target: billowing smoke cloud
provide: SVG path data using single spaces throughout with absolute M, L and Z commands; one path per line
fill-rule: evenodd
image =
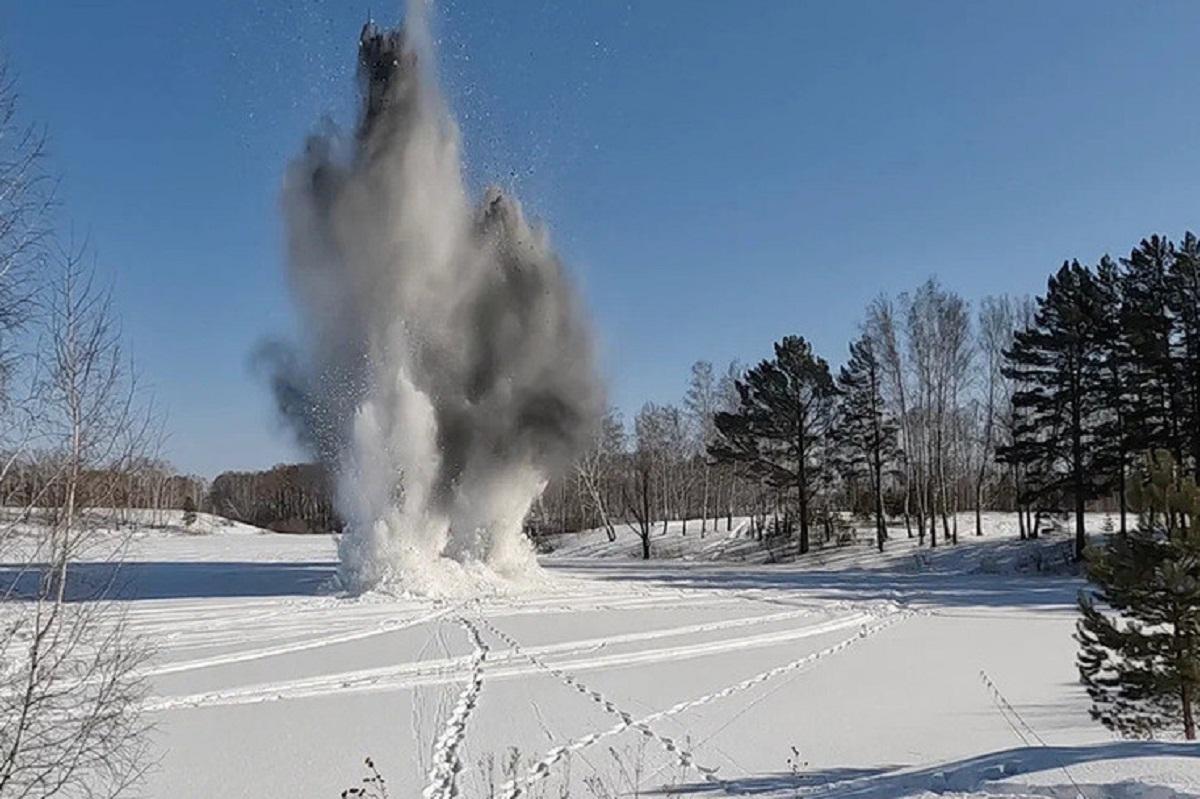
M 492 187 L 477 206 L 468 195 L 462 173 L 458 132 L 437 86 L 422 0 L 415 0 L 402 30 L 363 29 L 359 52 L 361 115 L 352 140 L 331 133 L 314 136 L 287 173 L 283 195 L 290 285 L 303 322 L 302 341 L 270 352 L 279 407 L 303 440 L 336 476 L 337 506 L 348 527 L 340 543 L 341 580 L 352 591 L 381 586 L 429 594 L 452 594 L 486 581 L 516 577 L 536 567 L 521 525 L 544 483 L 564 468 L 587 439 L 602 405 L 588 325 L 544 230 L 528 223 L 518 202 Z

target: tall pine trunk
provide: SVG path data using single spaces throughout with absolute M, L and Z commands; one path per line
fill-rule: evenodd
M 887 538 L 887 531 L 883 500 L 882 473 L 882 448 L 881 433 L 879 429 L 878 416 L 875 414 L 874 427 L 874 439 L 872 472 L 873 482 L 877 545 L 880 552 L 884 550 L 884 544 Z
M 1072 461 L 1074 489 L 1075 520 L 1076 524 L 1075 539 L 1075 552 L 1076 560 L 1081 560 L 1086 543 L 1084 515 L 1086 498 L 1084 466 L 1083 462 L 1082 419 L 1080 388 L 1075 380 L 1072 402 Z
M 1196 739 L 1196 729 L 1193 711 L 1192 687 L 1188 682 L 1184 681 L 1180 687 L 1180 700 L 1181 700 L 1185 739 L 1191 741 Z
M 800 539 L 799 554 L 806 554 L 809 550 L 808 502 L 807 462 L 806 438 L 803 419 L 797 419 L 798 482 L 798 506 L 800 529 Z

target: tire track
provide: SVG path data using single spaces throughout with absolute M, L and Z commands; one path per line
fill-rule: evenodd
M 527 770 L 524 780 L 525 789 L 514 780 L 507 781 L 501 788 L 500 795 L 506 799 L 518 799 L 528 786 L 549 776 L 553 767 L 569 754 L 586 748 L 601 740 L 634 728 L 641 729 L 652 722 L 728 697 L 788 672 L 799 669 L 844 650 L 865 639 L 914 615 L 912 611 L 899 611 L 874 625 L 864 625 L 857 635 L 805 656 L 765 671 L 720 690 L 678 703 L 672 707 L 648 715 L 629 723 L 623 721 L 612 727 L 573 740 L 548 750 L 542 758 Z
M 465 737 L 467 722 L 477 702 L 483 683 L 483 669 L 489 650 L 475 625 L 463 616 L 457 620 L 467 632 L 474 646 L 471 672 L 468 680 L 461 692 L 440 736 L 435 744 L 428 784 L 422 792 L 423 799 L 456 799 L 459 795 L 457 784 L 457 776 L 462 769 L 459 749 Z
M 232 664 L 309 650 L 337 644 L 346 643 L 395 632 L 435 620 L 451 612 L 454 607 L 445 607 L 417 617 L 393 623 L 386 622 L 365 630 L 361 629 L 322 637 L 246 650 L 204 658 L 149 667 L 140 672 L 140 676 L 151 677 Z
M 576 656 L 560 666 L 577 671 L 679 660 L 786 643 L 855 626 L 872 618 L 868 613 L 859 612 L 822 623 L 746 636 L 594 656 L 587 654 L 616 643 L 622 644 L 750 625 L 763 616 L 707 624 L 568 642 L 529 649 L 542 657 L 550 655 Z M 174 697 L 166 697 L 150 701 L 144 709 L 158 711 L 185 707 L 244 704 L 285 699 L 295 699 L 380 690 L 391 690 L 458 681 L 458 673 L 469 668 L 469 657 L 365 669 Z M 514 664 L 491 670 L 492 679 L 525 676 L 533 670 L 528 666 Z

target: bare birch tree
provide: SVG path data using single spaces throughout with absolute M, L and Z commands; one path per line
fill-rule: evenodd
M 997 297 L 985 297 L 981 303 L 978 316 L 978 348 L 981 360 L 981 386 L 978 407 L 978 432 L 977 457 L 974 485 L 975 536 L 983 536 L 982 517 L 985 485 L 994 463 L 997 443 L 997 429 L 1005 380 L 1002 370 L 1005 363 L 1004 352 L 1011 344 L 1014 326 L 1014 305 L 1010 298 L 1005 295 Z
M 901 468 L 904 484 L 902 511 L 908 537 L 913 537 L 912 513 L 916 511 L 918 533 L 922 542 L 924 538 L 923 506 L 919 497 L 916 510 L 911 507 L 915 494 L 920 494 L 918 474 L 919 450 L 908 384 L 908 367 L 895 305 L 888 297 L 880 296 L 868 306 L 864 332 L 873 342 L 873 349 L 879 359 L 885 378 L 883 386 L 885 397 L 891 407 L 892 416 L 899 423 Z
M 693 439 L 690 454 L 693 458 L 700 458 L 702 490 L 701 503 L 701 537 L 707 530 L 710 507 L 710 491 L 712 466 L 707 456 L 707 449 L 714 441 L 716 434 L 714 419 L 716 412 L 720 410 L 718 388 L 711 362 L 701 360 L 693 364 L 684 401 L 684 406 L 690 418 Z
M 129 633 L 120 605 L 112 600 L 118 574 L 112 561 L 76 569 L 77 558 L 86 551 L 91 557 L 103 549 L 85 510 L 88 503 L 103 504 L 132 453 L 143 451 L 150 428 L 138 410 L 135 390 L 119 346 L 119 338 L 108 294 L 99 290 L 79 251 L 52 247 L 46 211 L 52 188 L 41 167 L 44 139 L 31 129 L 16 126 L 15 90 L 6 73 L 0 72 L 0 329 L 5 357 L 3 402 L 0 406 L 5 457 L 1 480 L 19 462 L 37 474 L 33 489 L 24 493 L 22 507 L 7 508 L 0 539 L 9 568 L 0 587 L 0 797 L 117 797 L 132 790 L 146 767 L 145 725 L 140 714 L 144 686 L 137 673 L 147 651 Z M 110 555 L 121 552 L 117 538 L 107 537 Z
M 610 407 L 606 412 L 596 433 L 591 446 L 576 463 L 576 474 L 583 493 L 584 503 L 594 512 L 604 528 L 609 541 L 615 541 L 617 536 L 607 490 L 616 470 L 620 468 L 619 460 L 625 452 L 625 436 L 623 422 L 618 409 Z
M 36 410 L 43 458 L 53 466 L 52 476 L 37 503 L 47 513 L 24 550 L 45 565 L 30 573 L 38 579 L 7 585 L 2 646 L 6 664 L 0 695 L 0 797 L 116 797 L 136 786 L 145 768 L 145 725 L 139 712 L 145 687 L 137 672 L 148 652 L 128 631 L 123 610 L 115 595 L 123 539 L 98 529 L 113 522 L 109 513 L 122 473 L 145 450 L 153 432 L 147 415 L 140 412 L 135 386 L 123 356 L 109 294 L 96 286 L 94 273 L 77 250 L 59 250 L 55 257 L 56 272 L 46 289 L 43 371 L 33 377 L 39 385 Z M 85 555 L 90 560 L 85 571 L 74 566 Z
M 737 383 L 744 375 L 744 369 L 739 361 L 735 359 L 728 364 L 724 373 L 717 382 L 715 404 L 715 412 L 733 413 L 737 409 L 740 399 L 737 389 Z M 739 466 L 735 464 L 721 464 L 717 468 L 726 488 L 726 495 L 724 508 L 726 520 L 726 532 L 731 532 L 734 508 L 738 501 L 738 490 L 740 482 Z M 714 531 L 717 525 L 714 518 Z
M 968 373 L 972 353 L 969 336 L 970 320 L 966 302 L 959 296 L 942 288 L 935 279 L 929 279 L 907 301 L 907 341 L 915 378 L 918 432 L 920 439 L 918 450 L 924 453 L 919 474 L 926 509 L 930 523 L 930 546 L 937 546 L 936 521 L 940 514 L 945 539 L 954 540 L 955 532 L 951 529 L 948 456 L 957 449 L 954 419 L 964 379 Z

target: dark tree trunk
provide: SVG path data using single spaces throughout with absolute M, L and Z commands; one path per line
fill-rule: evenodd
M 800 535 L 799 550 L 800 554 L 805 554 L 809 552 L 809 527 L 808 518 L 809 514 L 807 493 L 802 485 L 799 492 L 799 517 Z
M 1184 729 L 1184 735 L 1185 739 L 1191 741 L 1196 739 L 1196 730 L 1193 712 L 1193 705 L 1191 685 L 1185 682 L 1181 685 L 1180 692 Z
M 1119 483 L 1118 487 L 1120 520 L 1119 523 L 1119 531 L 1121 535 L 1127 534 L 1127 516 L 1128 506 L 1127 501 L 1126 470 L 1125 466 L 1126 456 L 1124 446 L 1122 443 L 1120 455 L 1120 469 L 1118 477 Z
M 1176 669 L 1180 677 L 1179 695 L 1181 707 L 1185 739 L 1191 741 L 1196 739 L 1196 730 L 1193 709 L 1193 688 L 1187 655 L 1191 650 L 1191 634 L 1187 631 L 1187 614 L 1176 612 L 1172 625 L 1175 629 L 1174 646 L 1176 658 Z
M 884 549 L 884 544 L 887 538 L 887 529 L 883 503 L 882 478 L 882 462 L 880 448 L 877 444 L 875 449 L 873 469 L 874 495 L 877 547 L 881 553 Z
M 643 471 L 642 476 L 642 503 L 643 507 L 642 542 L 642 546 L 643 560 L 649 560 L 651 554 L 650 539 L 651 535 L 650 506 L 650 499 L 649 476 L 648 471 Z
M 1082 435 L 1082 415 L 1080 391 L 1078 384 L 1073 386 L 1075 396 L 1072 399 L 1072 461 L 1074 489 L 1075 531 L 1075 560 L 1081 560 L 1086 543 L 1084 521 L 1085 501 L 1086 501 Z
M 798 485 L 798 507 L 800 531 L 799 554 L 805 554 L 809 552 L 809 515 L 808 508 L 809 504 L 807 474 L 806 432 L 804 428 L 804 419 L 800 417 L 797 421 Z
M 928 489 L 929 499 L 929 526 L 930 548 L 937 548 L 937 515 L 935 505 L 935 494 L 931 479 Z

